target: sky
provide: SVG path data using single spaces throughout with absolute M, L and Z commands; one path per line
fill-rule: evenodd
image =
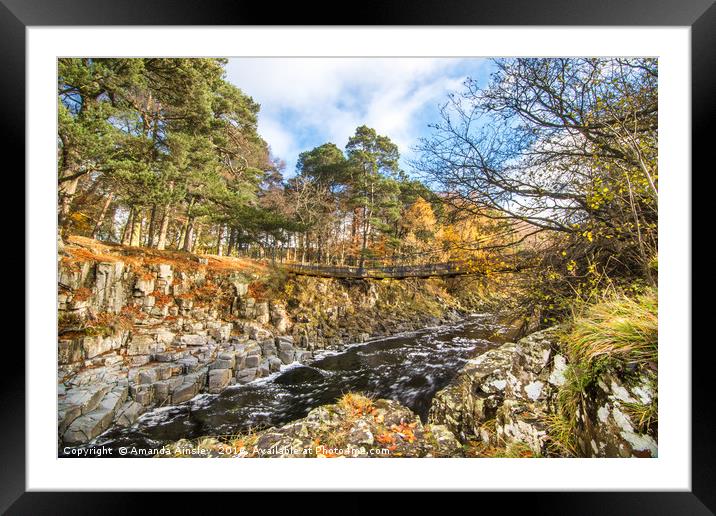
M 293 176 L 299 153 L 331 141 L 342 150 L 357 127 L 364 124 L 389 137 L 400 148 L 402 168 L 410 174 L 409 159 L 416 157 L 412 150 L 419 138 L 430 134 L 429 124 L 439 121 L 439 107 L 446 102 L 448 93 L 462 90 L 462 84 L 467 76 L 486 84 L 492 64 L 483 58 L 231 58 L 227 66 L 227 79 L 261 104 L 258 132 L 269 144 L 273 154 L 286 162 L 285 176 Z

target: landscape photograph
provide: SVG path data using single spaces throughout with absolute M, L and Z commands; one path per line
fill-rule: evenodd
M 65 57 L 57 60 L 57 457 L 64 458 L 658 458 L 658 59 L 650 57 L 277 58 Z

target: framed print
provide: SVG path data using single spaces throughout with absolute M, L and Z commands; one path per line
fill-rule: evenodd
M 712 424 L 704 347 L 691 339 L 691 169 L 709 149 L 715 9 L 708 1 L 632 3 L 607 7 L 587 2 L 492 6 L 461 2 L 382 5 L 379 13 L 357 8 L 352 25 L 316 24 L 308 12 L 219 3 L 198 9 L 189 2 L 135 6 L 130 2 L 2 2 L 3 80 L 8 149 L 26 149 L 26 353 L 15 347 L 4 382 L 3 509 L 14 514 L 126 508 L 127 491 L 486 491 L 532 491 L 523 503 L 542 511 L 571 513 L 576 503 L 602 513 L 710 513 L 714 509 Z

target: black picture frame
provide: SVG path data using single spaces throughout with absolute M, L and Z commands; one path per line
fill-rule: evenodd
M 712 171 L 713 121 L 716 86 L 716 7 L 711 0 L 524 0 L 505 2 L 465 0 L 394 0 L 350 5 L 351 11 L 340 14 L 339 3 L 322 1 L 275 4 L 241 0 L 192 2 L 187 0 L 0 0 L 0 73 L 3 138 L 7 158 L 18 159 L 12 173 L 18 178 L 24 169 L 25 127 L 25 30 L 27 26 L 98 25 L 347 25 L 462 25 L 691 26 L 692 99 L 692 143 L 693 171 L 701 164 Z M 716 510 L 716 481 L 712 385 L 707 340 L 692 345 L 692 490 L 688 492 L 603 492 L 480 494 L 480 506 L 508 496 L 510 509 L 519 510 L 520 505 L 531 514 L 713 514 Z M 146 493 L 51 493 L 25 492 L 25 450 L 30 444 L 25 441 L 25 353 L 16 340 L 5 344 L 5 369 L 0 378 L 0 413 L 6 421 L 0 428 L 0 510 L 9 514 L 111 514 L 146 507 Z M 162 512 L 167 513 L 187 506 L 184 497 L 167 492 L 161 496 Z M 401 513 L 423 506 L 422 497 L 415 496 L 401 504 Z M 227 504 L 225 495 L 203 494 L 214 503 Z M 337 19 L 331 20 L 316 13 L 334 13 Z M 361 504 L 348 504 L 348 508 L 357 512 Z M 692 343 L 685 342 L 685 352 Z

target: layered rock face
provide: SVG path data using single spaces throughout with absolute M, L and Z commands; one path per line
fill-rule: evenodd
M 202 392 L 218 393 L 229 386 L 246 383 L 268 375 L 293 362 L 305 363 L 320 349 L 362 341 L 371 336 L 415 329 L 425 324 L 458 319 L 457 311 L 437 295 L 416 298 L 420 303 L 429 298 L 429 309 L 416 308 L 415 294 L 408 295 L 409 286 L 387 282 L 342 282 L 338 280 L 298 277 L 285 283 L 285 295 L 271 299 L 255 293 L 259 273 L 208 266 L 208 258 L 186 257 L 165 263 L 156 257 L 141 256 L 139 264 L 134 256 L 100 254 L 94 251 L 89 259 L 60 261 L 58 307 L 60 330 L 58 337 L 58 430 L 61 445 L 77 445 L 87 442 L 114 425 L 130 426 L 148 409 L 185 402 Z
M 111 326 L 102 327 L 95 335 L 70 331 L 60 333 L 58 341 L 58 427 L 61 444 L 76 445 L 91 440 L 114 424 L 125 426 L 132 425 L 144 411 L 154 407 L 185 402 L 202 392 L 217 393 L 230 385 L 249 382 L 279 370 L 283 365 L 310 360 L 313 354 L 306 339 L 294 339 L 293 335 L 280 335 L 290 329 L 291 323 L 282 305 L 258 301 L 248 295 L 249 277 L 231 273 L 212 278 L 220 283 L 214 293 L 216 302 L 198 303 L 189 293 L 200 292 L 210 284 L 205 269 L 179 273 L 169 264 L 155 264 L 137 273 L 118 260 L 110 262 L 84 262 L 78 267 L 60 267 L 59 318 L 79 323 L 91 317 L 112 321 Z M 276 326 L 265 326 L 271 319 Z
M 536 455 L 547 456 L 557 454 L 550 444 L 553 440 L 549 423 L 554 420 L 560 388 L 565 384 L 568 365 L 555 343 L 552 329 L 534 333 L 514 343 L 506 343 L 469 361 L 449 386 L 437 393 L 432 403 L 429 415 L 429 422 L 445 425 L 461 442 L 476 441 L 495 446 L 504 446 L 510 443 L 525 443 Z M 573 423 L 576 441 L 576 454 L 585 457 L 657 457 L 657 444 L 654 437 L 637 429 L 637 422 L 628 416 L 627 404 L 637 402 L 648 403 L 654 395 L 646 378 L 625 376 L 614 371 L 601 373 L 595 388 L 590 388 L 577 404 L 576 419 Z

